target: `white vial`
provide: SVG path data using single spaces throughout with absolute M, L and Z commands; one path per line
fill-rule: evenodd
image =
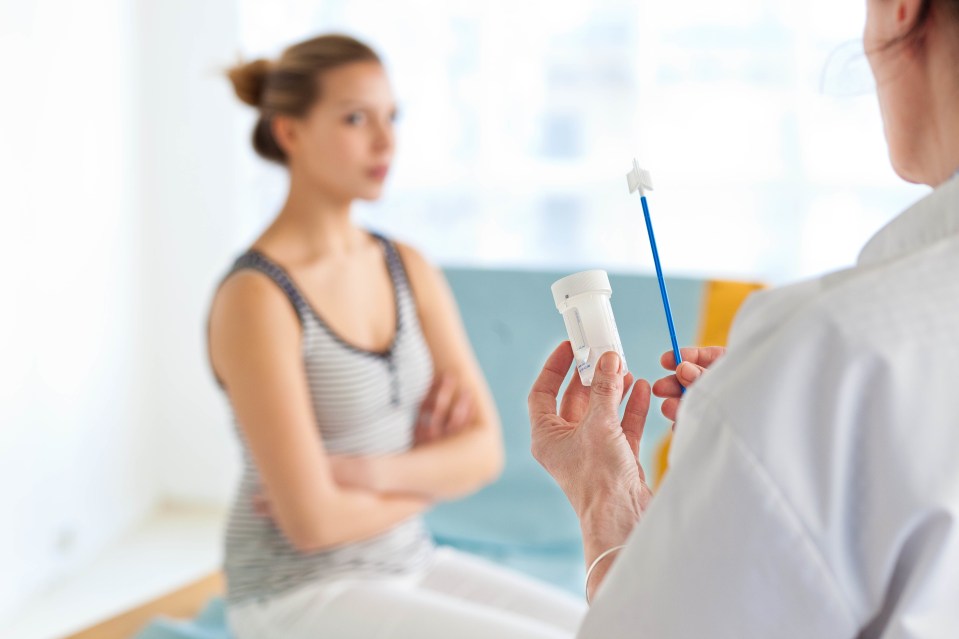
M 556 307 L 562 315 L 573 350 L 575 361 L 582 383 L 586 386 L 590 385 L 599 359 L 605 352 L 612 351 L 618 352 L 623 364 L 623 372 L 627 371 L 625 357 L 610 303 L 612 291 L 607 273 L 603 270 L 591 270 L 570 275 L 555 282 L 551 287 Z

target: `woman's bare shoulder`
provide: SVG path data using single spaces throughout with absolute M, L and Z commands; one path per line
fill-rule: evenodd
M 434 265 L 417 249 L 412 246 L 402 242 L 394 241 L 413 290 L 418 302 L 427 304 L 438 296 L 444 294 L 447 285 L 441 271 Z
M 221 377 L 229 377 L 230 370 L 249 358 L 256 358 L 265 352 L 285 345 L 296 348 L 299 338 L 299 322 L 293 307 L 283 291 L 268 276 L 251 269 L 238 271 L 227 277 L 216 291 L 211 307 L 209 322 L 210 355 L 215 372 Z
M 233 319 L 254 319 L 259 318 L 266 320 L 287 316 L 293 313 L 293 309 L 283 290 L 266 275 L 253 269 L 235 271 L 223 281 L 215 293 L 211 310 L 211 320 L 219 316 L 222 320 Z

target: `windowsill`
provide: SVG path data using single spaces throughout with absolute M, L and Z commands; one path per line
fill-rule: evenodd
M 154 511 L 138 526 L 106 550 L 83 570 L 63 578 L 57 584 L 33 597 L 22 609 L 0 627 L 0 636 L 21 639 L 54 639 L 73 633 L 135 607 L 208 574 L 220 567 L 222 552 L 221 538 L 225 512 L 221 508 L 167 504 Z

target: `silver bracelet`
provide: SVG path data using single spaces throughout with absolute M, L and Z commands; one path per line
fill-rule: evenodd
M 585 581 L 585 595 L 587 604 L 590 604 L 589 590 L 588 589 L 590 577 L 593 571 L 600 562 L 602 560 L 613 553 L 622 549 L 625 548 L 625 545 L 620 545 L 608 549 L 595 558 L 587 570 Z

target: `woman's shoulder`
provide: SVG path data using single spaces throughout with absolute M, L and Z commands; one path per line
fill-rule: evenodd
M 283 290 L 264 272 L 249 267 L 232 270 L 223 280 L 215 292 L 210 308 L 210 331 L 213 336 L 219 334 L 230 341 L 245 340 L 258 333 L 297 332 L 299 323 L 295 311 Z
M 255 314 L 264 312 L 269 313 L 272 307 L 288 306 L 284 292 L 267 274 L 259 270 L 251 268 L 235 268 L 221 282 L 214 295 L 213 307 L 215 311 L 218 307 L 235 312 L 245 314 L 251 313 Z
M 213 297 L 208 318 L 208 353 L 215 378 L 223 387 L 237 371 L 249 368 L 270 353 L 285 352 L 297 348 L 299 337 L 299 323 L 295 312 L 281 289 L 264 273 L 254 269 L 234 269 L 222 280 Z
M 406 273 L 422 326 L 428 334 L 437 328 L 442 331 L 458 323 L 459 311 L 456 299 L 442 270 L 433 264 L 416 248 L 401 242 L 394 242 Z
M 414 271 L 418 276 L 429 271 L 435 271 L 436 269 L 429 260 L 425 257 L 421 251 L 410 244 L 399 240 L 391 239 L 390 241 L 395 248 L 407 271 Z
M 418 302 L 427 302 L 443 291 L 447 285 L 441 270 L 429 261 L 420 250 L 407 243 L 395 240 L 390 240 L 395 247 Z

